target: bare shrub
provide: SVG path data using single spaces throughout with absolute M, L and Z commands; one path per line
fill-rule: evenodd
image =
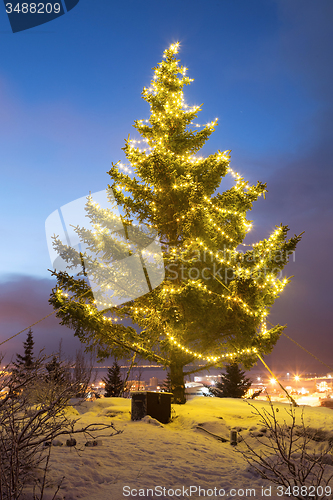
M 70 398 L 79 391 L 81 387 L 79 383 L 68 383 L 63 385 L 48 398 L 39 401 L 37 397 L 41 379 L 45 381 L 45 366 L 41 363 L 36 363 L 35 368 L 28 373 L 25 378 L 19 378 L 11 377 L 10 366 L 0 373 L 0 411 L 0 500 L 18 500 L 22 494 L 24 487 L 29 484 L 34 484 L 39 492 L 34 498 L 40 500 L 43 496 L 51 449 L 45 445 L 61 435 L 71 435 L 79 433 L 87 433 L 93 437 L 91 433 L 108 429 L 112 429 L 117 433 L 112 424 L 93 424 L 77 429 L 76 426 L 78 419 L 68 418 L 66 410 Z M 42 470 L 42 480 L 37 478 Z
M 59 394 L 64 394 L 67 399 L 74 398 L 85 398 L 89 385 L 94 380 L 93 367 L 93 356 L 88 357 L 84 355 L 83 350 L 78 350 L 74 359 L 60 360 L 59 354 L 55 354 L 49 358 L 44 357 L 39 359 L 46 369 L 39 377 L 34 379 L 25 390 L 28 399 L 35 403 L 51 402 L 58 398 Z
M 270 400 L 269 409 L 259 408 L 249 403 L 253 409 L 252 413 L 259 417 L 259 421 L 262 426 L 261 431 L 250 434 L 255 440 L 255 444 L 250 444 L 248 439 L 241 440 L 246 449 L 238 449 L 251 467 L 263 478 L 283 487 L 291 497 L 301 500 L 309 499 L 316 500 L 330 497 L 331 493 L 329 483 L 333 476 L 333 458 L 332 454 L 333 442 L 330 433 L 306 426 L 304 419 L 304 408 L 297 420 L 297 409 L 291 405 L 284 409 L 284 415 L 276 418 L 280 408 L 275 408 Z
M 333 400 L 324 400 L 322 401 L 321 401 L 320 405 L 321 407 L 325 407 L 333 409 Z
M 79 398 L 81 397 L 85 397 L 89 385 L 92 381 L 93 373 L 93 357 L 92 352 L 89 358 L 86 357 L 81 349 L 76 352 L 75 361 L 67 361 L 67 371 L 71 382 L 77 389 L 75 396 Z

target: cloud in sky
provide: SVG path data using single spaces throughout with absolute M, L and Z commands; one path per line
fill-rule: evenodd
M 18 275 L 14 276 L 8 276 L 0 282 L 0 343 L 42 318 L 53 312 L 53 308 L 48 304 L 48 300 L 51 290 L 55 285 L 55 280 L 39 279 L 27 276 Z M 75 351 L 79 349 L 82 345 L 77 338 L 74 337 L 74 331 L 66 327 L 59 325 L 58 319 L 53 315 L 33 327 L 32 328 L 35 344 L 34 350 L 36 355 L 41 349 L 45 348 L 45 354 L 50 354 L 58 350 L 61 337 L 63 340 L 63 351 L 68 355 L 75 355 Z M 22 345 L 26 338 L 27 330 L 16 337 L 0 346 L 0 352 L 6 355 L 5 361 L 9 361 L 17 353 L 22 353 L 23 349 Z
M 280 0 L 277 4 L 283 30 L 281 34 L 281 45 L 285 62 L 296 79 L 300 79 L 305 87 L 322 98 L 327 97 L 332 103 L 332 85 L 333 69 L 331 48 L 333 43 L 332 21 L 333 17 L 333 4 L 329 1 L 315 3 L 310 1 L 296 0 L 292 2 Z
M 18 148 L 18 153 L 23 149 L 31 147 L 31 152 L 35 149 L 41 152 L 48 149 L 53 152 L 54 146 L 58 146 L 61 152 L 75 151 L 76 155 L 83 149 L 86 155 L 96 147 L 96 142 L 103 141 L 108 142 L 105 126 L 101 124 L 99 117 L 92 111 L 87 113 L 71 102 L 69 98 L 60 95 L 52 96 L 48 98 L 36 98 L 28 100 L 18 85 L 2 76 L 0 83 L 0 104 L 3 111 L 0 118 L 0 140 L 4 146 L 11 147 L 11 153 L 15 158 L 13 144 Z M 44 165 L 36 162 L 35 166 L 36 170 Z M 59 169 L 64 168 L 64 164 L 59 164 Z M 18 136 L 20 139 L 18 144 Z
M 291 139 L 289 143 L 281 143 L 280 151 L 272 152 L 265 152 L 257 158 L 251 175 L 260 174 L 259 179 L 267 183 L 268 191 L 266 201 L 252 211 L 262 222 L 288 223 L 293 231 L 306 231 L 306 237 L 310 234 L 314 243 L 320 234 L 319 241 L 327 243 L 325 251 L 328 257 L 332 239 L 329 229 L 332 220 L 333 152 L 332 132 L 333 128 L 333 96 L 331 88 L 333 79 L 333 67 L 332 60 L 333 34 L 331 23 L 333 16 L 333 3 L 324 1 L 319 5 L 312 2 L 296 0 L 292 2 L 280 1 L 276 2 L 278 16 L 280 20 L 278 56 L 272 60 L 280 63 L 280 71 L 299 93 L 306 96 L 308 101 L 312 103 L 305 115 L 299 114 L 302 119 L 293 121 L 293 126 L 290 130 L 288 120 L 285 124 Z M 243 171 L 247 171 L 246 157 L 244 153 L 240 159 Z M 300 250 L 304 244 L 309 245 L 309 241 L 300 244 Z

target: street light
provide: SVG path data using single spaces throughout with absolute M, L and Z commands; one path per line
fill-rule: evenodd
M 299 391 L 298 390 L 298 382 L 300 381 L 300 377 L 297 375 L 295 375 L 294 379 L 296 383 L 296 389 L 297 395 Z

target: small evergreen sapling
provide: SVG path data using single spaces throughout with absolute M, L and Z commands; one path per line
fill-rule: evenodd
M 170 373 L 168 370 L 167 375 L 165 380 L 164 378 L 163 384 L 161 388 L 164 391 L 162 392 L 167 392 L 171 393 L 172 391 L 172 383 Z
M 48 373 L 47 374 L 45 378 L 47 382 L 53 382 L 59 384 L 63 384 L 65 381 L 66 375 L 66 371 L 65 369 L 60 362 L 58 356 L 54 355 L 51 360 L 45 367 Z
M 31 327 L 28 332 L 26 340 L 23 344 L 24 350 L 24 355 L 16 354 L 16 362 L 13 363 L 13 368 L 12 372 L 14 377 L 18 379 L 30 372 L 35 368 L 35 360 L 33 354 L 33 345 L 34 347 L 33 333 Z
M 31 329 L 29 329 L 26 340 L 23 344 L 24 348 L 24 356 L 23 356 L 19 354 L 16 355 L 17 360 L 15 364 L 15 366 L 26 369 L 30 369 L 34 366 L 33 347 L 34 346 L 33 333 Z
M 120 397 L 122 394 L 124 386 L 124 383 L 120 375 L 120 367 L 115 360 L 112 367 L 108 369 L 108 373 L 106 377 L 102 379 L 105 383 L 105 397 Z
M 225 366 L 226 373 L 221 375 L 221 382 L 216 383 L 215 387 L 210 387 L 209 390 L 210 394 L 217 397 L 222 397 L 239 398 L 243 397 L 251 386 L 251 380 L 245 377 L 245 372 L 240 369 L 238 363 L 233 363 Z

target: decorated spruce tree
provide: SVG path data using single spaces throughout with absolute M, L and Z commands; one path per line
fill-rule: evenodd
M 108 189 L 109 208 L 100 205 L 93 195 L 87 197 L 85 209 L 90 228 L 77 225 L 74 232 L 83 244 L 74 248 L 54 236 L 54 247 L 70 269 L 55 270 L 58 282 L 50 299 L 63 323 L 74 329 L 77 336 L 91 348 L 96 348 L 100 358 L 112 355 L 117 357 L 128 356 L 132 352 L 168 367 L 175 401 L 185 402 L 184 385 L 184 366 L 191 364 L 198 365 L 186 373 L 212 365 L 237 361 L 248 368 L 256 363 L 257 355 L 270 353 L 284 327 L 277 325 L 268 330 L 264 325 L 271 306 L 288 281 L 280 274 L 301 236 L 287 239 L 288 226 L 279 226 L 267 239 L 246 246 L 243 241 L 251 228 L 251 221 L 246 218 L 255 200 L 266 192 L 266 184 L 251 185 L 230 168 L 230 151 L 220 151 L 207 157 L 200 157 L 199 152 L 216 127 L 217 119 L 202 126 L 194 122 L 201 107 L 186 105 L 182 88 L 193 81 L 186 76 L 187 68 L 180 65 L 176 57 L 179 46 L 178 42 L 169 47 L 154 72 L 150 87 L 143 90 L 142 97 L 151 106 L 149 119 L 136 121 L 134 127 L 139 135 L 132 139 L 128 137 L 124 149 L 129 165 L 114 164 L 109 172 L 111 183 Z M 222 192 L 220 187 L 221 179 L 231 174 L 234 186 Z M 125 267 L 126 256 L 138 257 L 135 266 Z M 119 216 L 115 216 L 115 205 L 120 209 Z M 81 276 L 75 273 L 80 267 Z

